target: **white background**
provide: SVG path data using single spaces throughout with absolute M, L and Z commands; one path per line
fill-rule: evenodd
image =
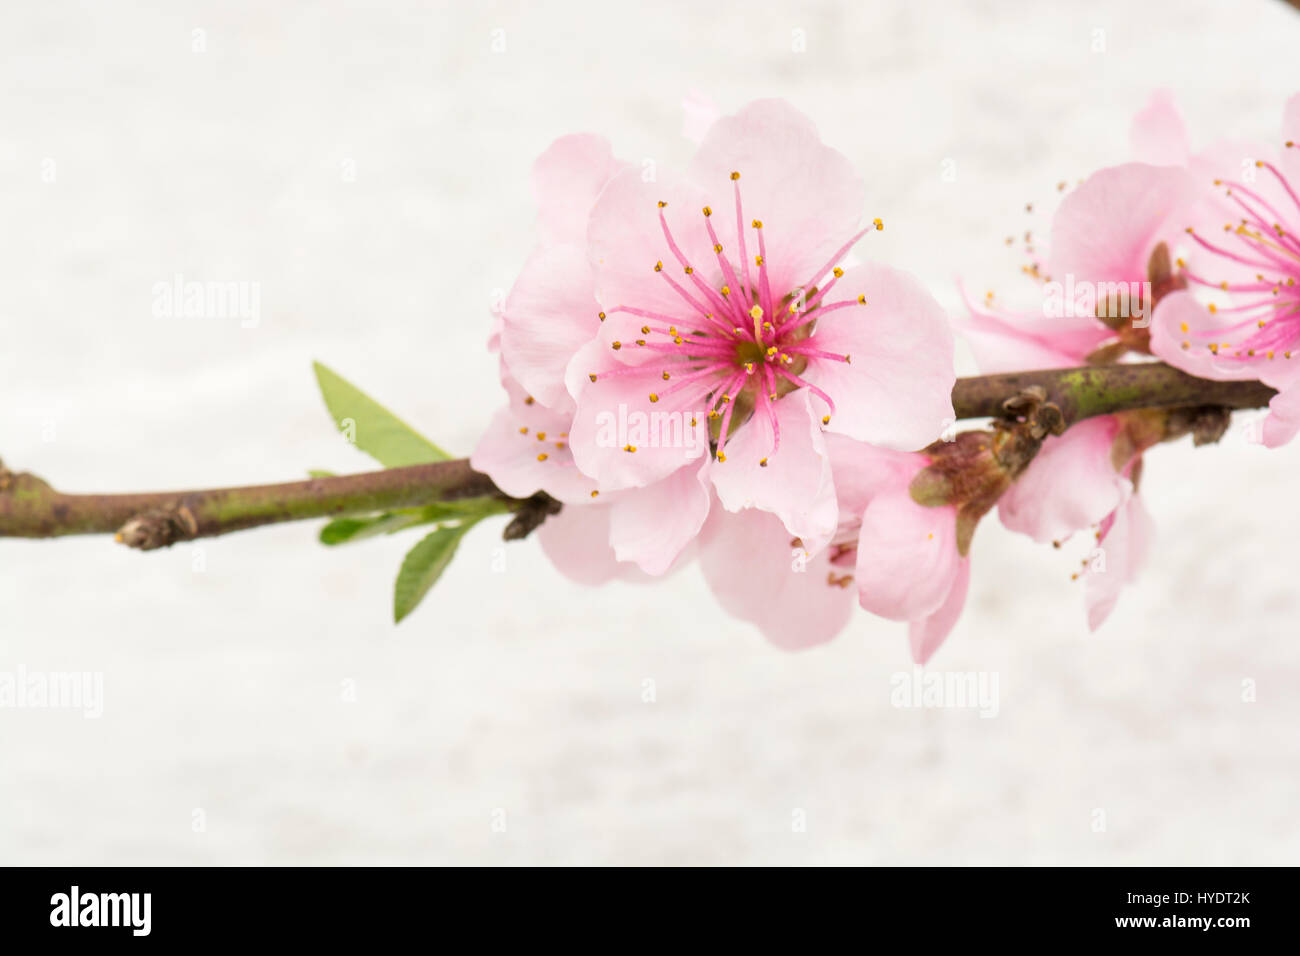
M 390 624 L 391 583 L 410 535 L 330 551 L 315 544 L 316 522 L 202 541 L 203 573 L 191 545 L 144 556 L 100 538 L 0 542 L 0 668 L 103 671 L 106 714 L 97 722 L 68 711 L 0 710 L 0 861 L 8 863 L 1295 863 L 1298 849 L 1297 448 L 1268 453 L 1234 432 L 1217 448 L 1168 447 L 1148 456 L 1143 492 L 1160 528 L 1148 572 L 1098 635 L 1086 632 L 1074 551 L 1042 549 L 987 520 L 976 536 L 970 604 L 934 666 L 999 674 L 1000 715 L 891 708 L 890 675 L 911 669 L 902 626 L 860 615 L 831 647 L 786 655 L 720 612 L 694 569 L 661 586 L 582 590 L 554 573 L 533 541 L 509 547 L 505 573 L 491 571 L 500 524 L 478 529 L 426 604 L 400 628 Z M 1003 238 L 1047 223 L 1023 204 L 1051 205 L 1056 183 L 1126 159 L 1128 118 L 1157 86 L 1175 90 L 1197 144 L 1221 137 L 1276 140 L 1282 102 L 1299 86 L 1300 14 L 1277 2 L 891 3 L 417 4 L 201 2 L 77 4 L 52 0 L 0 12 L 0 456 L 68 491 L 123 491 L 291 480 L 313 467 L 364 471 L 369 462 L 336 435 L 314 389 L 310 360 L 325 360 L 455 452 L 468 453 L 501 398 L 486 340 L 490 304 L 511 282 L 534 240 L 529 164 L 556 135 L 601 131 L 626 158 L 684 163 L 681 100 L 694 89 L 731 111 L 755 96 L 782 95 L 806 112 L 869 179 L 869 214 L 888 223 L 863 251 L 921 275 L 952 308 L 959 274 L 976 288 L 1015 289 L 1020 259 Z M 262 324 L 153 319 L 151 287 L 175 275 L 260 282 Z M 1245 679 L 1257 681 L 1258 702 L 1241 702 Z

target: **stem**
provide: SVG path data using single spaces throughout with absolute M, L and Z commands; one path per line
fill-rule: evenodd
M 144 550 L 274 523 L 420 507 L 444 501 L 486 497 L 507 502 L 518 514 L 507 530 L 507 537 L 522 537 L 559 509 L 557 503 L 540 493 L 528 499 L 514 499 L 500 491 L 487 476 L 474 471 L 464 459 L 351 475 L 269 485 L 158 493 L 69 495 L 57 491 L 36 475 L 10 473 L 0 463 L 0 537 L 46 538 L 82 534 L 112 534 L 125 543 Z M 1047 400 L 1059 406 L 1068 424 L 1097 415 L 1144 408 L 1215 406 L 1230 409 L 1264 407 L 1276 391 L 1256 381 L 1212 381 L 1195 378 L 1160 362 L 992 375 L 957 380 L 953 393 L 954 414 L 960 419 L 1002 416 L 1004 402 L 1034 385 L 1045 389 Z
M 1049 400 L 1060 407 L 1068 424 L 1094 416 L 1138 409 L 1212 405 L 1232 409 L 1256 408 L 1266 405 L 1277 391 L 1257 381 L 1219 381 L 1196 378 L 1163 363 L 1134 363 L 993 375 L 959 379 L 952 390 L 955 416 L 960 419 L 1000 416 L 1004 400 L 1032 386 L 1043 387 Z

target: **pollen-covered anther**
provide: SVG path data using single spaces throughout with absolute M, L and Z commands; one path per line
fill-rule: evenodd
M 726 454 L 720 451 L 717 455 L 717 461 L 721 463 L 726 461 Z
M 666 381 L 670 380 L 670 373 L 665 369 L 662 373 L 662 380 Z
M 589 379 L 592 383 L 596 382 L 598 377 L 596 373 L 589 373 Z
M 756 320 L 761 320 L 764 314 L 761 306 L 756 304 L 749 311 L 750 317 Z
M 730 295 L 730 287 L 724 283 L 720 290 L 721 295 L 726 296 Z
M 663 268 L 663 262 L 658 260 L 654 266 L 653 271 L 657 273 L 662 272 Z
M 606 317 L 606 313 L 602 311 L 598 313 L 598 317 L 601 322 L 605 321 Z
M 763 226 L 762 221 L 758 219 L 753 219 L 751 225 L 754 229 L 761 229 Z
M 706 205 L 702 210 L 704 216 L 708 217 L 712 215 L 712 211 L 711 207 Z
M 822 418 L 822 423 L 824 426 L 829 425 L 831 418 L 828 414 Z
M 760 459 L 759 463 L 760 467 L 768 467 L 768 460 L 765 456 L 765 458 Z
M 636 446 L 629 444 L 624 446 L 623 450 L 628 453 L 635 453 L 637 449 Z
M 880 218 L 873 219 L 873 224 L 874 228 L 878 231 L 882 231 L 884 227 L 883 220 Z
M 537 455 L 537 461 L 541 462 L 545 462 L 548 458 L 547 453 L 543 452 Z
M 596 490 L 592 490 L 590 494 L 591 497 L 594 498 L 598 497 L 600 491 Z
M 688 275 L 693 274 L 694 270 L 692 266 L 686 265 L 684 268 L 684 273 Z
M 536 433 L 537 440 L 542 441 L 546 440 L 546 431 L 540 431 Z
M 621 341 L 615 341 L 611 343 L 611 348 L 616 351 L 621 349 L 622 345 Z
M 668 202 L 662 201 L 658 201 L 657 206 L 661 209 L 666 207 L 667 203 Z
M 739 171 L 732 171 L 730 174 L 730 178 L 733 182 L 739 180 L 741 175 Z
M 519 433 L 522 435 L 527 435 L 529 430 L 527 426 L 521 426 L 519 429 Z
M 866 304 L 866 298 L 864 294 L 860 294 L 857 298 L 858 303 L 864 305 Z
M 844 271 L 841 267 L 837 266 L 832 270 L 832 273 L 835 278 L 839 278 L 843 276 Z
M 650 393 L 648 397 L 650 402 L 655 403 L 659 402 L 659 397 L 657 393 Z

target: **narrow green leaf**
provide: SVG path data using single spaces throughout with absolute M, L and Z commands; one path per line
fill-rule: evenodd
M 383 407 L 321 363 L 315 362 L 313 366 L 320 389 L 328 409 L 338 428 L 358 447 L 389 468 L 447 460 L 450 456 Z
M 469 521 L 457 527 L 444 527 L 434 531 L 423 539 L 406 555 L 396 580 L 394 595 L 394 621 L 400 622 L 415 609 L 449 564 L 455 553 L 461 538 L 475 522 Z
M 438 518 L 434 517 L 426 518 L 418 512 L 397 512 L 365 517 L 346 517 L 333 520 L 322 528 L 319 537 L 322 544 L 331 546 L 360 540 L 407 529 L 417 525 L 430 523 Z

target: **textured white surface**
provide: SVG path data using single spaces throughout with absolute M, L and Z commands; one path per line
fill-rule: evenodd
M 331 551 L 314 544 L 315 525 L 287 526 L 203 543 L 204 573 L 189 546 L 145 557 L 97 539 L 0 543 L 0 669 L 102 670 L 106 713 L 97 722 L 66 711 L 0 710 L 0 862 L 25 863 L 1294 863 L 1300 850 L 1300 720 L 1295 488 L 1300 446 L 1269 454 L 1232 433 L 1219 449 L 1168 448 L 1149 456 L 1143 488 L 1160 530 L 1148 573 L 1098 635 L 1087 634 L 1070 550 L 1039 549 L 988 521 L 978 534 L 968 611 L 934 665 L 1000 674 L 1000 715 L 891 708 L 889 676 L 910 669 L 902 627 L 860 616 L 833 646 L 791 657 L 722 615 L 693 571 L 662 587 L 583 590 L 560 579 L 532 542 L 509 548 L 505 573 L 492 571 L 497 529 L 476 532 L 425 607 L 399 629 L 389 624 L 390 584 L 408 537 Z M 1017 261 L 1001 240 L 1041 222 L 1023 203 L 1052 198 L 1055 183 L 1126 158 L 1128 117 L 1158 85 L 1174 88 L 1196 139 L 1275 137 L 1282 102 L 1294 88 L 1300 16 L 1278 2 L 779 3 L 533 4 L 50 3 L 0 11 L 0 455 L 68 490 L 128 490 L 296 479 L 306 468 L 363 469 L 367 462 L 333 433 L 313 387 L 310 359 L 324 359 L 455 451 L 467 452 L 500 399 L 485 317 L 533 242 L 528 164 L 557 135 L 582 128 L 606 133 L 626 157 L 684 161 L 680 101 L 696 89 L 728 110 L 759 94 L 789 97 L 869 176 L 870 210 L 889 224 L 864 250 L 920 274 L 950 306 L 958 272 L 977 288 L 1014 286 Z M 261 282 L 261 326 L 152 319 L 151 287 L 175 275 Z M 1241 702 L 1243 679 L 1257 680 L 1258 702 Z M 193 29 L 206 30 L 206 53 L 192 53 Z M 807 53 L 792 53 L 793 30 L 805 30 Z M 655 681 L 657 703 L 642 703 L 643 680 Z

